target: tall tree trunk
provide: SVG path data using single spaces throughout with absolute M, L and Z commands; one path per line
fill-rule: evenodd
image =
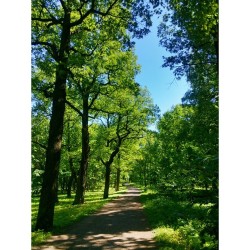
M 111 170 L 111 166 L 113 162 L 115 157 L 119 152 L 119 151 L 121 144 L 121 140 L 119 137 L 118 142 L 118 144 L 114 151 L 111 154 L 108 161 L 105 162 L 101 159 L 102 162 L 105 167 L 105 185 L 104 194 L 103 198 L 105 199 L 108 198 L 109 193 L 110 179 Z
M 106 199 L 108 198 L 109 194 L 110 178 L 111 171 L 111 167 L 109 163 L 108 162 L 105 166 L 106 171 L 105 172 L 105 183 L 104 194 L 103 198 Z
M 73 205 L 78 204 L 83 204 L 84 202 L 84 198 L 86 187 L 86 182 L 88 165 L 89 151 L 89 141 L 88 120 L 88 108 L 89 110 L 88 104 L 89 94 L 88 92 L 84 94 L 83 95 L 83 104 L 82 125 L 82 153 L 80 165 L 78 178 L 77 183 L 76 193 Z
M 75 171 L 73 167 L 73 159 L 71 158 L 70 157 L 69 162 L 71 173 L 70 177 L 67 184 L 67 197 L 69 198 L 71 197 L 71 193 L 72 185 L 75 178 L 76 180 L 76 175 Z
M 69 159 L 69 167 L 71 174 L 68 180 L 67 185 L 67 197 L 70 198 L 71 198 L 71 192 L 73 181 L 76 177 L 76 175 L 73 164 L 73 158 L 70 156 Z M 69 154 L 70 155 L 71 151 L 71 142 L 70 125 L 70 119 L 67 124 L 68 133 L 67 136 L 67 150 Z
M 120 179 L 121 171 L 120 167 L 117 168 L 116 177 L 116 182 L 115 191 L 119 191 Z
M 36 229 L 42 229 L 46 231 L 50 230 L 53 226 L 54 207 L 57 194 L 59 168 L 61 151 L 61 146 L 63 130 L 63 122 L 65 107 L 65 101 L 66 93 L 65 89 L 66 77 L 65 73 L 62 80 L 62 74 L 57 73 L 57 79 L 54 93 L 52 113 L 50 124 L 50 128 L 48 144 L 46 155 L 45 172 L 44 172 L 42 188 L 41 193 L 38 213 L 37 220 Z M 61 69 L 58 67 L 58 71 Z
M 41 193 L 38 213 L 36 225 L 36 230 L 41 229 L 45 231 L 49 231 L 53 228 L 54 208 L 57 197 L 58 181 L 59 167 L 60 163 L 61 149 L 63 130 L 63 126 L 65 107 L 66 96 L 67 64 L 68 60 L 67 53 L 69 49 L 70 33 L 70 13 L 66 13 L 64 17 L 64 23 L 61 38 L 59 55 L 60 61 L 57 67 L 56 71 L 56 75 L 55 86 L 53 94 L 52 113 L 50 123 L 49 131 L 48 146 L 46 152 L 45 172 L 44 173 Z
M 120 163 L 120 153 L 118 153 L 118 165 L 116 173 L 115 189 L 115 191 L 119 191 L 120 179 L 121 172 Z
M 104 162 L 104 161 L 102 158 L 101 161 L 106 168 L 105 179 L 105 185 L 104 194 L 103 198 L 105 199 L 108 198 L 109 193 L 110 177 L 111 170 L 111 166 L 117 154 L 119 154 L 120 148 L 122 144 L 122 141 L 128 136 L 130 132 L 129 132 L 121 137 L 119 134 L 119 130 L 120 122 L 122 118 L 120 115 L 118 118 L 117 129 L 116 127 L 117 142 L 116 146 L 112 153 L 111 153 L 108 161 Z M 107 146 L 110 146 L 108 140 Z

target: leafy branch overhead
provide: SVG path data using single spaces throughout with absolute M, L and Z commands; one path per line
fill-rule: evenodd
M 179 0 L 104 0 L 32 0 L 32 195 L 40 197 L 38 211 L 32 230 L 49 232 L 54 229 L 54 213 L 56 204 L 60 201 L 61 193 L 65 194 L 78 209 L 86 200 L 86 190 L 102 190 L 104 199 L 108 198 L 110 187 L 114 186 L 118 192 L 121 182 L 132 182 L 154 190 L 155 201 L 149 203 L 151 207 L 157 205 L 153 210 L 162 218 L 161 223 L 165 228 L 162 232 L 163 246 L 184 249 L 216 249 L 218 241 L 218 116 L 219 98 L 218 75 L 218 2 L 214 0 L 208 2 Z M 143 88 L 135 80 L 140 71 L 134 47 L 134 38 L 141 38 L 149 33 L 153 16 L 163 18 L 158 28 L 158 36 L 160 45 L 165 48 L 169 56 L 163 55 L 163 67 L 169 67 L 178 79 L 185 77 L 191 88 L 183 95 L 182 102 L 160 116 L 159 106 L 154 105 L 147 88 Z M 173 231 L 182 240 L 173 245 L 166 235 Z M 150 130 L 150 126 L 156 124 L 156 129 Z M 184 246 L 184 237 L 188 243 Z
M 94 78 L 87 73 L 86 68 L 88 67 L 93 69 L 89 63 L 95 58 L 99 59 L 104 55 L 100 55 L 101 51 L 105 54 L 109 51 L 104 49 L 104 44 L 110 41 L 115 41 L 121 43 L 122 51 L 128 51 L 133 44 L 130 40 L 129 36 L 126 32 L 132 16 L 137 19 L 135 15 L 134 6 L 134 1 L 123 1 L 119 0 L 101 1 L 97 0 L 87 1 L 76 1 L 54 0 L 50 1 L 42 0 L 32 0 L 32 56 L 33 98 L 34 106 L 33 113 L 38 114 L 41 107 L 47 103 L 50 113 L 48 144 L 46 152 L 46 157 L 43 183 L 41 191 L 40 207 L 37 220 L 37 229 L 49 230 L 53 224 L 53 214 L 57 191 L 57 180 L 58 178 L 64 127 L 64 118 L 66 103 L 81 116 L 82 120 L 83 131 L 82 140 L 88 143 L 88 119 L 89 115 L 86 109 L 94 105 L 94 101 L 98 98 L 99 87 L 93 89 L 89 87 L 92 81 L 101 83 L 101 71 L 96 72 L 99 79 Z M 81 170 L 79 176 L 84 176 L 87 168 L 89 147 L 82 148 L 83 153 Z M 78 97 L 83 97 L 83 103 L 79 105 L 70 98 L 73 94 Z M 83 197 L 84 190 L 79 190 L 78 195 L 77 202 L 83 202 Z M 83 177 L 78 177 L 79 187 L 84 186 L 80 182 Z M 114 70 L 114 65 L 110 64 L 109 70 Z M 143 33 L 143 29 L 137 29 L 134 31 Z M 108 73 L 109 82 L 113 81 Z M 78 92 L 72 89 L 77 88 Z

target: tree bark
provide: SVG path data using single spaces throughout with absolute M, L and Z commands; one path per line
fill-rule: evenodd
M 121 170 L 119 166 L 117 169 L 116 176 L 116 182 L 115 191 L 119 191 L 120 181 Z
M 103 198 L 105 199 L 108 198 L 109 193 L 110 179 L 111 170 L 111 166 L 113 162 L 115 157 L 119 152 L 119 151 L 122 141 L 119 137 L 118 139 L 118 144 L 117 146 L 111 154 L 108 161 L 104 162 L 105 161 L 101 160 L 105 167 L 105 185 L 104 194 Z
M 109 196 L 109 192 L 110 180 L 111 168 L 111 164 L 107 163 L 105 166 L 106 171 L 105 172 L 105 183 L 104 194 L 103 199 L 107 199 Z
M 63 125 L 65 108 L 66 92 L 67 69 L 66 69 L 68 60 L 67 53 L 69 49 L 70 33 L 70 14 L 66 12 L 62 32 L 60 46 L 60 54 L 59 52 L 60 61 L 58 64 L 56 71 L 56 75 L 55 86 L 53 94 L 52 114 L 50 122 L 48 144 L 46 152 L 46 156 L 45 171 L 44 173 L 38 213 L 36 225 L 36 230 L 40 229 L 46 231 L 53 229 L 54 208 L 57 195 L 59 167 L 60 161 L 63 130 Z
M 86 181 L 88 165 L 89 151 L 89 139 L 88 122 L 88 118 L 89 108 L 88 104 L 89 94 L 88 92 L 84 94 L 83 95 L 83 104 L 82 125 L 82 153 L 81 160 L 77 182 L 76 194 L 74 200 L 73 205 L 78 204 L 82 204 L 84 203 L 84 199 L 86 187 Z
M 118 165 L 116 173 L 115 189 L 115 191 L 119 191 L 120 179 L 121 172 L 120 163 L 120 153 L 118 153 Z
M 71 174 L 68 181 L 67 186 L 67 197 L 69 198 L 71 197 L 71 193 L 72 185 L 75 178 L 76 180 L 76 175 L 75 171 L 73 167 L 73 158 L 70 158 L 69 161 L 70 168 L 71 172 Z
M 61 150 L 61 146 L 63 130 L 63 120 L 65 108 L 65 102 L 64 102 L 66 95 L 65 87 L 66 79 L 66 75 L 59 74 L 57 71 L 57 79 L 54 94 L 53 106 L 51 119 L 50 124 L 50 128 L 48 144 L 46 155 L 45 172 L 44 171 L 43 181 L 40 200 L 37 220 L 36 229 L 43 229 L 46 231 L 50 230 L 53 226 L 54 207 L 57 194 L 57 187 Z M 58 71 L 60 71 L 60 67 L 58 67 Z

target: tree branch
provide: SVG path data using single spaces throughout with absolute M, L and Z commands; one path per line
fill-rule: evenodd
M 42 148 L 46 150 L 47 150 L 47 146 L 44 145 L 36 141 L 33 141 L 32 139 L 32 143 L 34 143 L 38 145 Z
M 113 112 L 104 110 L 100 108 L 92 107 L 89 109 L 91 110 L 99 112 L 102 112 L 106 114 L 117 114 L 117 112 Z
M 90 9 L 83 15 L 80 9 L 78 11 L 80 15 L 80 18 L 76 21 L 70 24 L 70 27 L 73 27 L 81 24 L 84 20 L 85 19 L 92 13 L 92 9 Z
M 49 18 L 44 18 L 32 17 L 32 19 L 30 20 L 35 21 L 43 22 L 47 23 L 45 22 L 49 23 L 48 25 L 50 26 L 58 24 L 62 24 L 63 18 L 57 19 L 53 17 Z
M 136 136 L 128 137 L 127 140 L 141 139 L 144 138 L 142 135 L 140 136 Z
M 88 107 L 89 107 L 89 109 L 92 107 L 95 101 L 99 95 L 100 93 L 100 91 L 99 91 L 96 93 L 95 94 L 90 103 Z
M 69 11 L 68 10 L 68 9 L 64 1 L 65 0 L 59 0 L 65 12 Z
M 77 50 L 73 47 L 70 47 L 69 50 L 75 52 L 75 53 L 79 53 L 80 55 L 84 57 L 87 56 L 87 57 L 92 56 L 95 51 L 97 48 L 99 44 L 97 43 L 93 49 L 90 53 L 83 53 Z
M 97 114 L 93 116 L 89 115 L 88 117 L 92 119 L 96 119 L 97 115 Z
M 78 109 L 71 103 L 67 100 L 66 99 L 65 103 L 74 110 L 81 116 L 83 115 L 81 111 Z
M 108 15 L 110 11 L 118 1 L 119 0 L 115 0 L 109 7 L 106 12 L 103 12 L 96 10 L 93 9 L 93 11 L 92 9 L 93 13 L 98 14 L 102 16 L 107 16 Z
M 105 163 L 103 159 L 101 157 L 100 160 L 101 161 L 104 166 L 105 164 Z
M 118 1 L 119 0 L 115 0 L 109 7 L 106 12 L 102 12 L 94 9 L 94 4 L 95 6 L 94 2 L 96 1 L 92 1 L 92 4 L 90 9 L 83 15 L 80 8 L 79 7 L 78 11 L 80 15 L 80 18 L 76 21 L 72 23 L 71 23 L 70 27 L 73 27 L 78 25 L 82 23 L 84 19 L 88 17 L 91 13 L 97 14 L 102 16 L 106 16 L 108 15 L 110 11 Z
M 31 45 L 42 45 L 51 49 L 52 55 L 55 60 L 58 61 L 59 59 L 58 51 L 56 45 L 52 43 L 47 42 L 35 41 L 31 43 L 33 44 Z

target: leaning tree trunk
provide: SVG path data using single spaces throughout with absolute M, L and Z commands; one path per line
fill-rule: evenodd
M 78 204 L 82 204 L 84 203 L 84 199 L 86 187 L 86 182 L 88 165 L 89 151 L 89 141 L 88 120 L 88 111 L 89 107 L 88 106 L 88 102 L 89 94 L 87 93 L 83 95 L 83 104 L 82 125 L 82 154 L 78 177 L 77 181 L 77 185 L 75 198 L 73 204 L 74 205 Z
M 63 26 L 60 44 L 60 49 L 58 57 L 59 61 L 56 71 L 56 75 L 55 86 L 53 94 L 52 114 L 51 117 L 49 131 L 48 146 L 46 152 L 45 172 L 44 173 L 41 193 L 38 213 L 36 225 L 36 230 L 41 229 L 45 231 L 49 231 L 53 228 L 54 208 L 57 195 L 58 179 L 61 150 L 62 139 L 63 131 L 63 126 L 65 107 L 66 96 L 67 64 L 68 60 L 67 53 L 69 49 L 70 33 L 70 14 L 66 12 L 64 19 L 64 24 Z
M 120 137 L 118 139 L 118 144 L 115 149 L 111 154 L 108 161 L 105 162 L 101 159 L 102 162 L 105 167 L 105 183 L 104 194 L 103 198 L 105 199 L 108 198 L 109 194 L 110 178 L 111 170 L 111 166 L 113 162 L 115 157 L 119 152 L 119 151 L 121 144 L 122 141 Z

